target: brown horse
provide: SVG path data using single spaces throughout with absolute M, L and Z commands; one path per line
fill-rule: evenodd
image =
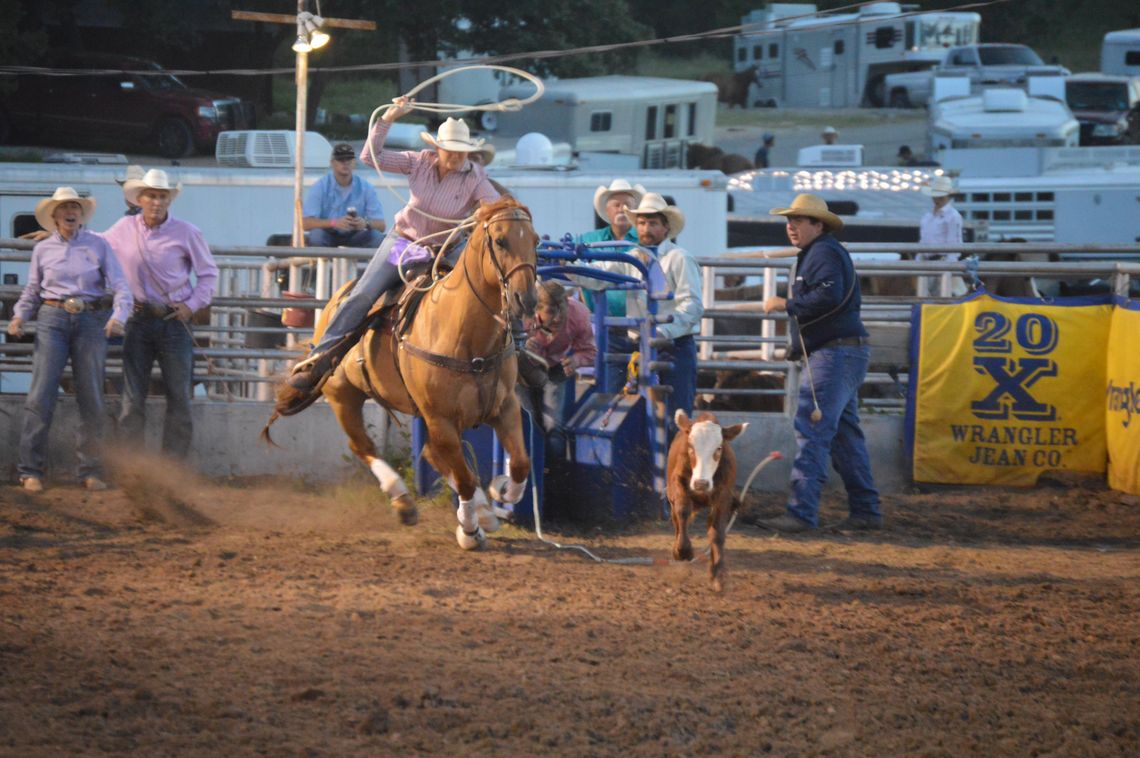
M 436 281 L 424 295 L 410 328 L 398 335 L 394 325 L 369 331 L 341 362 L 321 390 L 350 440 L 350 450 L 370 468 L 405 524 L 416 523 L 416 507 L 399 475 L 379 455 L 365 428 L 361 409 L 370 396 L 388 409 L 424 417 L 428 439 L 422 454 L 459 494 L 457 541 L 466 550 L 483 546 L 486 532 L 498 529 L 498 521 L 463 454 L 461 433 L 483 422 L 492 426 L 510 457 L 510 475 L 492 481 L 492 496 L 509 504 L 521 500 L 530 465 L 522 433 L 520 407 L 515 394 L 517 362 L 509 326 L 511 319 L 532 315 L 536 304 L 536 250 L 538 241 L 528 209 L 509 196 L 478 209 L 469 241 L 454 270 Z M 318 341 L 327 321 L 323 312 L 313 339 Z M 291 389 L 285 382 L 278 389 L 278 399 Z

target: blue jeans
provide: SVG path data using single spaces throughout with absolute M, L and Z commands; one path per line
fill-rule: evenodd
M 790 515 L 817 527 L 820 495 L 828 478 L 828 461 L 841 476 L 846 489 L 850 516 L 881 522 L 879 494 L 874 484 L 869 458 L 858 414 L 858 391 L 866 375 L 869 361 L 869 348 L 865 346 L 840 346 L 814 351 L 809 358 L 811 372 L 805 369 L 801 374 L 797 411 L 794 422 L 798 449 L 791 476 L 791 493 L 787 507 Z M 814 408 L 811 385 L 813 380 L 822 418 L 814 424 L 810 418 Z
M 382 233 L 370 228 L 344 233 L 331 229 L 320 228 L 307 232 L 309 246 L 318 247 L 342 247 L 375 248 L 380 244 L 383 238 Z
M 314 353 L 321 353 L 326 351 L 359 326 L 381 294 L 398 285 L 401 281 L 397 266 L 387 261 L 388 256 L 399 236 L 393 233 L 387 236 L 354 286 L 350 294 L 342 302 L 329 322 L 321 339 L 314 349 Z
M 683 409 L 688 415 L 692 414 L 697 376 L 697 356 L 695 340 L 692 334 L 674 339 L 672 344 L 658 350 L 658 360 L 673 362 L 674 366 L 671 370 L 658 372 L 662 384 L 672 385 L 673 389 L 666 402 L 666 419 L 671 432 L 676 430 L 674 419 L 676 409 Z
M 161 449 L 172 456 L 184 457 L 189 453 L 193 428 L 191 409 L 193 362 L 193 340 L 189 325 L 174 318 L 166 319 L 144 312 L 132 315 L 127 322 L 123 345 L 123 406 L 120 418 L 120 433 L 125 443 L 142 447 L 144 439 L 146 404 L 153 364 L 157 358 L 165 388 L 166 406 Z
M 60 380 L 67 362 L 71 361 L 74 385 L 80 416 L 77 437 L 78 475 L 80 479 L 99 474 L 99 449 L 101 445 L 105 411 L 103 388 L 107 341 L 103 330 L 110 315 L 108 311 L 92 311 L 71 315 L 63 309 L 44 305 L 37 314 L 32 380 L 26 401 L 20 442 L 18 470 L 21 477 L 32 476 L 43 478 L 45 473 L 47 439 L 59 391 Z

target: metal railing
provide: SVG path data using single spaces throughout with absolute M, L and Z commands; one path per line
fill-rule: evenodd
M 192 327 L 197 342 L 195 376 L 210 397 L 232 401 L 269 399 L 275 376 L 300 355 L 311 327 L 281 324 L 282 310 L 292 317 L 318 311 L 341 285 L 355 277 L 358 263 L 371 259 L 373 250 L 336 248 L 220 247 L 212 249 L 219 268 L 218 288 L 209 313 L 209 323 Z M 699 340 L 700 395 L 714 395 L 720 403 L 762 399 L 771 407 L 792 408 L 798 379 L 796 365 L 785 362 L 784 314 L 764 315 L 761 303 L 785 283 L 792 258 L 767 258 L 772 249 L 743 248 L 698 260 L 702 268 L 705 311 Z M 863 316 L 874 336 L 909 328 L 912 306 L 921 302 L 950 302 L 952 281 L 975 274 L 986 285 L 1005 277 L 1033 277 L 1039 280 L 1103 280 L 1113 293 L 1125 296 L 1140 275 L 1140 245 L 968 244 L 946 248 L 899 243 L 847 244 L 852 253 L 899 253 L 930 252 L 1115 255 L 1132 257 L 1132 261 L 989 262 L 941 261 L 857 260 L 859 277 L 884 282 L 936 276 L 940 297 L 920 299 L 915 294 L 863 295 Z M 890 363 L 874 362 L 868 379 L 865 406 L 884 409 L 901 409 L 908 368 L 904 351 L 895 353 Z M 0 372 L 30 372 L 32 345 L 7 342 L 0 344 Z M 29 241 L 0 239 L 0 262 L 27 262 L 33 245 Z M 706 383 L 710 372 L 748 372 L 741 383 L 752 386 L 714 387 Z M 107 373 L 112 380 L 122 372 L 119 347 L 111 345 Z M 730 288 L 717 286 L 724 276 L 746 276 L 749 286 Z M 14 303 L 23 287 L 3 284 L 0 297 Z M 284 293 L 304 292 L 304 300 Z

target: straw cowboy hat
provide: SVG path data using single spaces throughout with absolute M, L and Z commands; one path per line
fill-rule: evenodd
M 453 152 L 473 152 L 481 149 L 485 141 L 484 139 L 472 140 L 468 125 L 461 119 L 449 117 L 439 128 L 435 137 L 426 132 L 421 132 L 420 136 L 422 140 L 437 149 L 441 149 Z
M 165 171 L 161 169 L 151 169 L 145 173 L 141 179 L 126 181 L 123 186 L 124 195 L 127 201 L 134 205 L 138 205 L 138 197 L 144 189 L 164 190 L 170 192 L 170 200 L 173 201 L 181 191 L 181 183 L 172 187 Z
M 647 191 L 641 184 L 633 185 L 623 179 L 615 179 L 608 188 L 604 185 L 599 185 L 595 191 L 594 200 L 594 208 L 599 218 L 606 219 L 605 207 L 612 195 L 617 194 L 627 194 L 632 197 L 634 203 L 639 203 Z
M 810 194 L 798 194 L 789 208 L 775 208 L 770 210 L 770 214 L 784 216 L 802 216 L 820 220 L 829 231 L 836 232 L 843 228 L 844 222 L 836 215 L 828 210 L 827 203 L 820 197 Z
M 493 144 L 489 143 L 484 143 L 479 149 L 472 151 L 472 156 L 477 155 L 482 155 L 482 165 L 486 166 L 492 163 L 496 154 L 496 150 Z
M 142 166 L 136 165 L 129 165 L 126 170 L 125 177 L 122 179 L 115 178 L 116 183 L 122 186 L 127 182 L 132 180 L 136 181 L 142 179 L 145 173 L 145 171 Z
M 665 216 L 669 229 L 668 237 L 675 238 L 681 233 L 685 223 L 685 217 L 681 210 L 675 206 L 669 205 L 660 194 L 651 192 L 645 194 L 641 199 L 638 208 L 625 207 L 625 212 L 635 216 L 661 214 Z
M 72 202 L 78 203 L 82 210 L 81 224 L 87 224 L 93 215 L 97 202 L 92 198 L 79 196 L 75 189 L 64 186 L 56 189 L 51 197 L 43 199 L 37 203 L 34 214 L 37 221 L 43 229 L 52 232 L 56 230 L 56 223 L 53 217 L 55 209 L 63 203 Z
M 932 177 L 927 184 L 923 185 L 920 190 L 924 195 L 934 198 L 952 196 L 956 191 L 952 177 L 941 175 Z

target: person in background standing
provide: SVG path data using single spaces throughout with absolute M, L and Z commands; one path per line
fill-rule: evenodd
M 946 175 L 933 176 L 928 183 L 921 188 L 921 192 L 932 199 L 933 208 L 925 213 L 920 222 L 920 245 L 959 245 L 963 243 L 963 223 L 961 215 L 951 204 L 955 190 L 953 180 Z M 917 294 L 923 298 L 939 296 L 939 277 L 931 276 L 918 277 Z M 961 253 L 953 252 L 916 253 L 916 261 L 953 261 L 959 259 Z M 960 277 L 953 277 L 950 293 L 955 296 L 964 295 L 968 290 Z
M 768 168 L 770 165 L 770 150 L 774 144 L 775 136 L 769 132 L 762 135 L 762 146 L 756 151 L 753 162 L 756 169 Z
M 26 401 L 19 448 L 18 470 L 23 488 L 31 492 L 42 492 L 47 460 L 46 448 L 63 372 L 70 359 L 80 417 L 77 435 L 78 478 L 90 491 L 107 489 L 101 475 L 99 458 L 105 416 L 103 391 L 107 338 L 121 333 L 133 302 L 128 284 L 112 250 L 104 239 L 82 227 L 91 220 L 96 204 L 94 199 L 80 197 L 72 187 L 59 187 L 51 197 L 40 201 L 34 210 L 37 221 L 50 235 L 34 246 L 26 285 L 16 305 L 6 332 L 13 337 L 23 336 L 23 323 L 36 315 L 36 330 L 31 383 Z M 105 296 L 108 289 L 114 290 L 113 301 Z
M 822 144 L 831 145 L 838 143 L 839 134 L 838 130 L 834 127 L 829 125 L 824 128 L 821 134 Z
M 134 297 L 133 312 L 126 326 L 123 348 L 124 389 L 120 428 L 125 443 L 142 448 L 145 427 L 146 405 L 152 367 L 157 359 L 165 386 L 166 410 L 162 436 L 162 451 L 175 457 L 184 458 L 190 450 L 193 427 L 191 409 L 194 342 L 190 324 L 194 313 L 210 304 L 218 277 L 218 268 L 199 228 L 170 214 L 171 205 L 181 192 L 181 185 L 172 186 L 164 170 L 150 169 L 141 180 L 127 181 L 122 188 L 127 201 L 141 207 L 141 214 L 123 217 L 104 233 L 124 271 Z

